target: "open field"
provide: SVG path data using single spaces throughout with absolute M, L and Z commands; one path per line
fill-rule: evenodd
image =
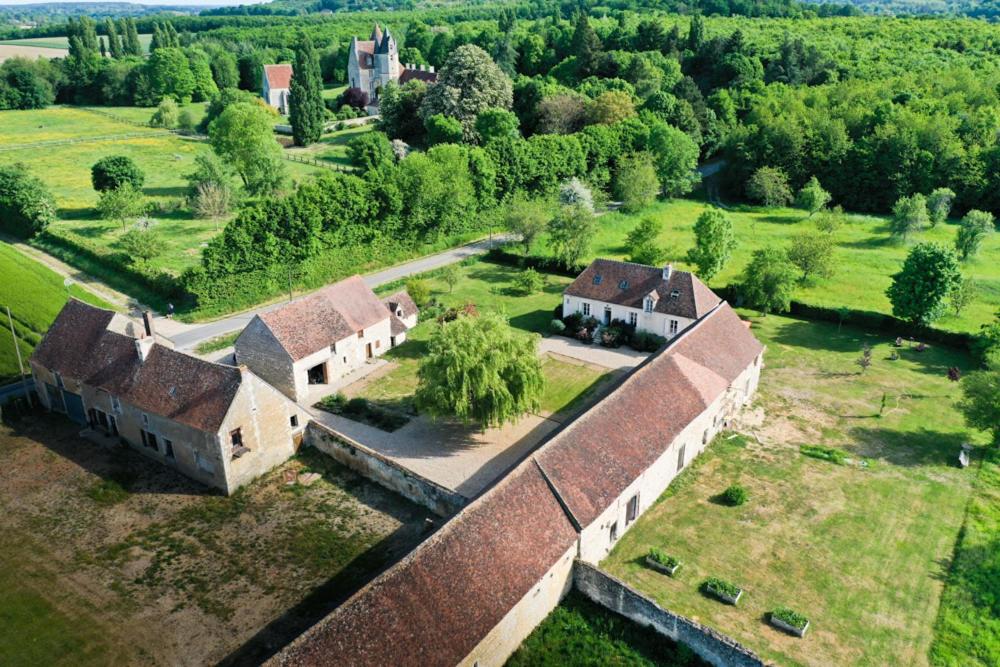
M 735 428 L 744 436 L 720 436 L 623 538 L 601 566 L 671 609 L 716 628 L 782 665 L 927 665 L 943 585 L 978 469 L 979 454 L 972 469 L 962 470 L 955 465 L 962 442 L 983 442 L 982 435 L 967 432 L 960 416 L 951 406 L 959 390 L 946 376 L 947 368 L 971 369 L 966 355 L 946 348 L 901 348 L 899 360 L 890 361 L 891 340 L 848 327 L 771 316 L 754 319 L 754 333 L 768 346 L 760 395 Z M 766 625 L 766 613 L 787 604 L 813 622 L 804 641 L 782 634 Z M 735 608 L 702 596 L 698 587 L 708 576 L 717 576 L 743 587 L 746 595 Z M 645 568 L 641 562 L 650 547 L 659 547 L 684 563 L 674 579 Z M 798 449 L 805 444 L 837 448 L 850 458 L 844 466 L 805 456 Z M 714 498 L 734 482 L 749 490 L 749 501 L 741 507 L 726 507 Z M 855 364 L 863 343 L 873 346 L 873 365 L 862 374 Z
M 45 266 L 23 255 L 5 243 L 0 242 L 0 274 L 3 278 L 0 282 L 0 323 L 3 332 L 0 336 L 0 385 L 18 375 L 17 360 L 7 318 L 6 307 L 10 308 L 18 335 L 22 357 L 25 362 L 70 295 L 90 303 L 107 308 L 112 306 L 74 284 L 68 290 L 63 284 L 63 278 Z
M 116 252 L 118 240 L 124 231 L 115 223 L 97 218 L 93 208 L 99 200 L 90 180 L 90 166 L 106 155 L 125 155 L 133 159 L 146 175 L 143 191 L 155 209 L 151 214 L 164 245 L 163 252 L 150 262 L 151 267 L 176 275 L 199 261 L 201 247 L 217 233 L 226 221 L 193 219 L 188 211 L 182 208 L 187 186 L 185 175 L 192 171 L 196 156 L 212 150 L 206 142 L 124 123 L 74 107 L 53 107 L 45 110 L 0 112 L 0 144 L 16 144 L 124 134 L 141 136 L 115 141 L 96 141 L 25 148 L 0 152 L 0 157 L 9 162 L 22 162 L 49 187 L 56 200 L 59 218 L 48 231 L 82 246 L 96 248 L 99 253 Z M 136 108 L 125 110 L 116 107 L 105 110 L 138 122 L 147 120 L 154 110 Z M 316 168 L 286 161 L 290 175 L 297 180 L 316 172 Z M 205 105 L 190 105 L 194 111 L 203 114 Z
M 0 41 L 0 45 L 7 45 L 30 46 L 41 48 L 53 49 L 68 50 L 68 38 L 64 36 L 53 36 L 51 37 L 38 37 L 10 40 L 4 40 Z M 139 34 L 139 41 L 144 50 L 148 50 L 149 45 L 152 39 L 152 34 Z
M 371 131 L 375 127 L 370 124 L 366 124 L 346 128 L 342 130 L 324 134 L 319 142 L 305 148 L 291 148 L 287 149 L 288 154 L 306 157 L 347 167 L 351 165 L 347 152 L 347 145 L 351 140 L 360 135 Z
M 852 215 L 835 235 L 837 246 L 835 253 L 836 272 L 832 278 L 818 281 L 815 285 L 798 287 L 794 297 L 801 302 L 832 308 L 845 307 L 891 314 L 891 306 L 885 292 L 891 281 L 891 275 L 898 271 L 910 247 L 890 240 L 887 221 L 882 217 Z M 643 217 L 652 217 L 663 222 L 664 228 L 660 240 L 669 251 L 668 257 L 678 268 L 691 269 L 684 256 L 694 243 L 693 225 L 699 214 L 711 205 L 697 200 L 675 200 L 656 204 L 636 216 L 617 213 L 603 215 L 598 222 L 599 230 L 588 257 L 624 258 L 629 254 L 624 242 L 627 234 Z M 792 236 L 816 228 L 801 211 L 793 209 L 768 209 L 739 206 L 725 212 L 733 221 L 738 245 L 725 269 L 710 282 L 712 287 L 720 287 L 737 282 L 753 251 L 766 246 L 787 246 Z M 993 234 L 985 240 L 980 255 L 963 265 L 963 273 L 975 279 L 979 285 L 980 295 L 958 318 L 950 312 L 933 324 L 940 329 L 971 332 L 990 319 L 1000 305 L 1000 234 Z M 936 241 L 952 247 L 958 228 L 958 224 L 943 224 L 912 236 L 913 241 Z M 540 238 L 532 252 L 545 255 L 544 238 Z
M 571 592 L 560 604 L 529 636 L 507 662 L 507 667 L 576 667 L 606 665 L 621 667 L 695 667 L 705 664 L 688 649 L 601 607 L 576 592 Z
M 0 43 L 0 63 L 8 59 L 17 58 L 25 58 L 29 59 L 66 57 L 68 54 L 68 50 L 62 49 L 29 45 L 30 44 L 20 44 Z
M 230 498 L 220 497 L 131 450 L 102 447 L 82 440 L 75 434 L 79 427 L 54 416 L 42 416 L 0 431 L 0 614 L 0 664 L 14 667 L 55 664 L 90 665 L 123 664 L 175 665 L 213 664 L 228 657 L 238 664 L 254 664 L 312 624 L 388 564 L 412 549 L 423 537 L 427 512 L 342 468 L 310 449 Z M 310 487 L 283 484 L 285 472 L 318 471 L 322 478 Z

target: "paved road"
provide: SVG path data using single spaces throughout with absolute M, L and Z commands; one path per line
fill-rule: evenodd
M 363 276 L 364 282 L 373 289 L 379 286 L 417 274 L 422 273 L 487 252 L 490 248 L 510 240 L 510 234 L 497 234 L 491 240 L 485 239 L 443 252 L 424 257 Z M 255 314 L 271 310 L 285 304 L 283 302 L 260 307 L 223 319 L 201 325 L 191 326 L 157 316 L 156 321 L 157 332 L 171 339 L 178 349 L 191 349 L 204 341 L 231 333 L 242 329 L 250 322 Z

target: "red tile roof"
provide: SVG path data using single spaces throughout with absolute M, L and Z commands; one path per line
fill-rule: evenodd
M 418 308 L 410 296 L 404 289 L 382 299 L 383 302 L 391 312 L 395 313 L 398 307 L 402 312 L 401 317 L 408 317 L 418 314 Z
M 663 280 L 663 268 L 607 259 L 596 259 L 563 292 L 568 295 L 635 308 L 642 309 L 645 297 L 653 292 L 656 296 L 655 312 L 693 319 L 699 319 L 720 303 L 721 299 L 690 272 L 671 270 L 669 280 Z
M 211 363 L 157 344 L 153 345 L 145 361 L 140 361 L 134 338 L 106 329 L 115 314 L 71 299 L 59 314 L 32 356 L 33 363 L 92 387 L 99 388 L 144 411 L 208 432 L 218 432 L 242 381 L 241 371 L 237 368 Z
M 650 358 L 627 377 L 618 388 L 592 408 L 558 432 L 535 454 L 538 462 L 581 526 L 588 525 L 619 497 L 624 490 L 659 458 L 680 432 L 722 394 L 736 377 L 751 364 L 763 348 L 726 303 L 686 330 L 660 353 Z
M 288 89 L 293 75 L 293 68 L 291 64 L 276 64 L 272 65 L 264 65 L 264 74 L 268 82 L 268 86 L 270 90 Z
M 322 289 L 306 297 L 261 314 L 257 316 L 272 332 L 294 362 L 389 318 L 390 314 L 386 306 L 363 281 L 360 276 L 353 276 Z
M 572 546 L 578 535 L 532 460 L 526 462 L 403 559 L 290 645 L 272 661 L 275 666 L 303 666 L 340 664 L 355 667 L 451 667 L 460 662 Z

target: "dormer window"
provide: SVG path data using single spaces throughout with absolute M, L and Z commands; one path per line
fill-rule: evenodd
M 619 284 L 619 288 L 623 290 L 627 289 L 630 283 L 626 280 L 622 280 Z
M 670 291 L 670 298 L 672 299 L 676 299 L 680 296 L 680 291 L 676 289 Z
M 593 280 L 593 284 L 596 285 L 600 285 L 602 281 L 602 275 L 598 274 L 594 276 Z
M 644 302 L 644 311 L 647 313 L 653 313 L 653 307 L 654 303 L 652 297 L 647 296 Z

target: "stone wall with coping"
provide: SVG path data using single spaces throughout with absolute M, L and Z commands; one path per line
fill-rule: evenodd
M 589 563 L 577 559 L 574 565 L 574 587 L 595 603 L 640 625 L 649 627 L 661 635 L 687 646 L 704 660 L 717 667 L 763 667 L 767 664 L 753 652 L 732 639 L 708 627 L 663 608 L 617 579 L 601 571 Z
M 435 483 L 407 469 L 388 458 L 314 421 L 310 421 L 305 432 L 304 443 L 317 449 L 340 463 L 382 486 L 398 493 L 408 499 L 429 509 L 439 516 L 449 517 L 455 514 L 467 504 L 468 500 L 459 494 Z

